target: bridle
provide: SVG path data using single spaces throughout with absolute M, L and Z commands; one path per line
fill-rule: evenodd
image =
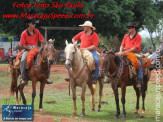
M 122 61 L 120 61 L 120 65 L 118 66 L 117 67 L 115 71 L 110 75 L 108 73 L 110 66 L 110 64 L 111 60 L 110 62 L 111 59 L 109 54 L 104 54 L 104 58 L 106 55 L 108 58 L 108 60 L 107 67 L 103 69 L 99 69 L 100 73 L 101 72 L 103 71 L 105 76 L 106 76 L 111 79 L 115 79 L 113 80 L 111 80 L 115 86 L 116 88 L 117 86 L 118 80 L 122 79 L 121 75 L 122 77 L 122 75 L 124 64 L 124 62 Z
M 103 53 L 102 53 L 104 56 L 105 58 L 105 56 L 108 57 L 108 62 L 106 68 L 102 69 L 99 69 L 99 72 L 104 72 L 104 73 L 106 77 L 108 70 L 109 72 L 110 64 L 110 55 Z
M 74 46 L 75 52 L 73 52 L 73 58 L 71 59 L 69 58 L 64 60 L 68 61 L 67 60 L 71 62 L 72 65 L 73 63 L 73 62 L 75 59 L 75 55 L 77 51 L 77 50 Z
M 74 81 L 81 75 L 84 70 L 84 69 L 86 65 L 85 63 L 84 65 L 80 71 L 78 72 L 80 73 L 76 73 L 78 74 L 74 77 L 69 71 L 69 70 L 68 68 L 68 72 L 70 76 L 71 77 L 72 77 Z M 75 55 L 77 51 L 78 50 L 74 47 L 75 48 L 75 52 L 73 52 L 73 58 L 71 59 L 67 58 L 69 59 L 65 59 L 71 62 L 72 65 L 73 63 L 73 62 L 75 59 Z M 72 67 L 72 69 L 76 68 L 77 67 Z
M 54 57 L 54 55 L 50 49 L 49 48 L 51 48 L 51 46 L 54 46 L 51 44 L 49 44 L 48 47 L 49 51 L 48 51 L 47 55 L 46 52 L 44 58 L 42 58 L 41 54 L 44 49 L 44 48 L 41 49 L 39 53 L 38 57 L 40 57 L 40 58 L 43 63 L 47 63 L 48 65 L 48 66 L 47 70 L 42 70 L 38 64 L 40 63 L 38 63 L 39 59 L 37 57 L 37 64 L 35 65 L 38 70 L 42 73 L 48 73 L 46 72 L 50 71 L 50 63 L 48 59 L 48 56 L 51 54 L 53 54 Z M 49 47 L 49 46 L 50 46 L 50 47 Z

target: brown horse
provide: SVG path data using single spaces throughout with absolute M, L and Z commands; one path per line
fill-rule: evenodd
M 116 105 L 116 113 L 115 117 L 116 119 L 119 118 L 120 113 L 119 100 L 118 91 L 118 87 L 122 88 L 121 89 L 122 95 L 121 100 L 123 107 L 123 112 L 122 119 L 126 119 L 125 101 L 126 87 L 129 86 L 133 85 L 134 89 L 136 93 L 137 99 L 136 105 L 136 109 L 134 113 L 137 114 L 139 109 L 139 102 L 140 94 L 142 94 L 142 103 L 143 101 L 142 108 L 142 117 L 144 116 L 145 112 L 145 108 L 144 103 L 146 95 L 147 86 L 149 79 L 150 75 L 150 71 L 148 69 L 147 75 L 144 75 L 141 91 L 136 87 L 136 78 L 130 79 L 129 72 L 128 64 L 127 63 L 125 59 L 128 57 L 121 57 L 116 55 L 112 52 L 108 51 L 109 52 L 103 53 L 102 52 L 101 57 L 99 61 L 99 67 L 100 75 L 105 75 L 109 78 L 111 79 L 111 85 L 114 93 Z
M 37 81 L 40 81 L 40 101 L 39 106 L 40 112 L 43 112 L 42 102 L 43 98 L 43 93 L 46 82 L 46 80 L 50 72 L 50 63 L 53 63 L 54 59 L 54 48 L 53 44 L 46 43 L 40 50 L 39 54 L 38 54 L 36 59 L 35 62 L 30 69 L 27 69 L 27 73 L 28 79 L 32 81 L 32 105 L 34 105 L 34 99 L 36 95 L 36 85 Z M 17 87 L 17 81 L 19 74 L 20 71 L 19 70 L 14 68 L 14 64 L 15 62 L 16 61 L 12 60 L 10 62 L 10 72 L 12 80 L 10 89 L 12 94 L 16 93 L 16 104 L 19 104 L 18 99 L 18 91 L 20 91 L 20 94 L 22 98 L 24 106 L 25 104 L 26 106 L 26 100 L 23 92 L 24 86 L 27 84 L 22 84 Z
M 92 80 L 93 80 L 92 76 L 92 72 L 89 70 L 87 65 L 86 64 L 86 63 L 82 57 L 81 51 L 77 48 L 77 43 L 72 44 L 68 44 L 67 40 L 66 42 L 65 55 L 66 58 L 65 65 L 69 72 L 70 78 L 70 84 L 72 91 L 73 104 L 74 106 L 73 115 L 77 115 L 76 97 L 76 87 L 78 86 L 82 88 L 81 101 L 82 99 L 82 112 L 81 116 L 85 116 L 85 96 L 86 86 L 88 83 L 88 86 L 91 92 L 92 102 L 92 110 L 95 110 L 95 103 L 94 99 L 95 91 L 96 87 L 93 87 Z M 100 111 L 101 103 L 102 94 L 103 86 L 103 78 L 98 78 L 99 84 L 99 100 L 98 107 L 97 111 L 99 112 Z

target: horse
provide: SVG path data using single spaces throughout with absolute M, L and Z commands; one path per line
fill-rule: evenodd
M 78 86 L 82 88 L 81 100 L 82 102 L 82 111 L 81 116 L 85 116 L 85 98 L 86 86 L 87 84 L 91 92 L 91 94 L 92 100 L 91 98 L 92 104 L 92 111 L 95 111 L 95 104 L 94 97 L 97 83 L 93 85 L 95 86 L 93 88 L 92 79 L 93 81 L 92 72 L 88 69 L 88 65 L 87 67 L 86 63 L 82 57 L 82 54 L 79 48 L 77 48 L 77 43 L 76 41 L 73 45 L 72 43 L 68 44 L 67 40 L 66 42 L 65 53 L 65 59 L 66 57 L 65 65 L 68 70 L 70 78 L 70 83 L 69 81 L 72 90 L 73 108 L 73 113 L 72 113 L 75 117 L 77 114 L 76 97 L 76 87 Z M 99 112 L 101 107 L 101 102 L 103 86 L 103 78 L 98 78 L 99 84 L 99 98 L 98 107 L 97 111 Z
M 38 54 L 36 59 L 34 63 L 31 67 L 32 68 L 27 69 L 27 72 L 28 80 L 31 80 L 32 82 L 32 105 L 34 105 L 34 99 L 36 95 L 36 85 L 37 81 L 40 81 L 40 101 L 39 106 L 40 112 L 44 112 L 42 104 L 43 97 L 43 93 L 46 82 L 46 80 L 50 72 L 50 63 L 51 65 L 54 61 L 54 48 L 53 44 L 46 43 L 43 47 L 41 47 L 39 54 Z M 14 95 L 14 91 L 16 94 L 16 104 L 19 104 L 18 97 L 18 91 L 20 91 L 20 96 L 22 97 L 23 103 L 25 106 L 26 104 L 26 100 L 23 91 L 24 88 L 27 83 L 25 84 L 20 84 L 17 88 L 17 80 L 20 74 L 20 73 L 19 69 L 15 69 L 14 65 L 15 63 L 15 58 L 14 60 L 10 60 L 10 72 L 12 80 L 10 88 L 11 94 L 12 95 Z
M 142 112 L 141 117 L 144 117 L 145 113 L 145 100 L 147 88 L 148 83 L 150 76 L 150 70 L 147 70 L 147 74 L 143 76 L 143 82 L 141 86 L 141 90 L 135 86 L 137 85 L 136 78 L 130 78 L 128 64 L 126 60 L 126 57 L 121 57 L 117 55 L 116 55 L 111 51 L 106 51 L 108 52 L 103 52 L 99 61 L 99 71 L 101 76 L 105 75 L 106 76 L 110 79 L 111 79 L 111 86 L 114 93 L 116 105 L 116 113 L 114 118 L 116 119 L 119 118 L 120 113 L 119 100 L 118 92 L 118 88 L 121 88 L 122 95 L 121 100 L 123 108 L 123 111 L 122 120 L 125 120 L 126 118 L 125 101 L 126 87 L 129 86 L 133 86 L 134 89 L 136 93 L 137 99 L 136 104 L 136 108 L 134 112 L 136 114 L 138 114 L 139 108 L 139 100 L 141 93 L 142 95 Z

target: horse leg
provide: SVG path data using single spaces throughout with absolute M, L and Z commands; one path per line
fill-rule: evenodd
M 42 104 L 43 98 L 43 93 L 45 85 L 45 82 L 41 82 L 40 89 L 40 99 L 39 108 L 41 113 L 45 113 L 44 112 Z M 45 80 L 46 82 L 46 79 Z
M 26 101 L 23 91 L 25 84 L 21 84 L 23 85 L 20 85 L 20 94 L 22 98 L 24 106 L 25 104 L 26 106 Z
M 116 107 L 117 111 L 116 109 L 116 114 L 114 118 L 117 119 L 119 118 L 120 112 L 119 101 L 118 88 L 115 89 L 115 86 L 113 84 L 112 87 L 115 97 Z
M 126 90 L 126 86 L 127 85 L 123 84 L 121 86 L 122 95 L 121 100 L 123 107 L 123 114 L 121 119 L 124 120 L 126 119 L 126 115 L 125 106 L 125 98 Z
M 18 89 L 17 87 L 16 94 L 16 105 L 19 105 L 18 94 Z
M 34 81 L 32 81 L 32 104 L 34 108 L 34 101 L 36 94 L 36 82 Z
M 16 92 L 16 105 L 19 105 L 18 94 L 19 89 L 20 88 L 16 87 L 15 92 Z M 18 75 L 17 73 L 15 80 L 16 80 L 16 86 L 17 86 Z
M 86 88 L 86 84 L 84 83 L 82 87 L 82 92 L 81 96 L 82 104 L 82 112 L 81 116 L 85 116 L 85 94 Z
M 93 87 L 92 84 L 88 84 L 88 86 L 91 92 L 91 99 L 92 105 L 91 110 L 94 111 L 95 111 L 95 105 L 94 96 L 94 92 L 95 92 Z
M 135 86 L 133 86 L 136 93 L 137 99 L 136 106 L 136 110 L 135 108 L 134 114 L 138 114 L 139 109 L 139 105 L 140 93 L 139 89 L 134 85 Z
M 72 114 L 75 116 L 77 116 L 77 112 L 76 99 L 76 87 L 70 80 L 70 83 L 72 91 L 72 95 L 73 103 L 73 107 L 74 109 Z
M 100 78 L 99 81 L 99 100 L 97 112 L 100 112 L 101 104 L 102 95 L 103 89 L 103 84 L 104 78 Z
M 145 100 L 147 87 L 147 83 L 145 84 L 143 84 L 142 91 L 142 106 L 141 117 L 143 118 L 145 114 Z M 145 80 L 144 79 L 144 81 L 145 81 Z

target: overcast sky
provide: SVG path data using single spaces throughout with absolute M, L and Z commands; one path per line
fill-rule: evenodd
M 141 30 L 143 31 L 138 32 L 141 36 L 143 38 L 147 38 L 148 37 L 149 39 L 149 33 L 145 30 Z

